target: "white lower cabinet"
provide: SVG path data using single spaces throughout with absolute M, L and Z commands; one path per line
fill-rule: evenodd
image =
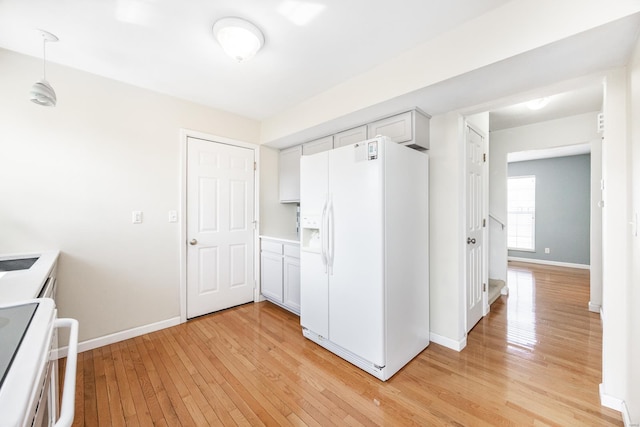
M 300 312 L 300 250 L 298 245 L 284 245 L 283 270 L 283 287 L 284 293 L 283 297 L 284 301 L 284 306 L 299 314 Z
M 299 315 L 300 311 L 300 252 L 298 244 L 265 239 L 261 239 L 261 293 L 268 300 Z

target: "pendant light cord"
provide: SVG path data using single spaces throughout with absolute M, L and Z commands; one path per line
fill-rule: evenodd
M 47 39 L 45 38 L 43 38 L 43 80 L 46 81 L 46 45 Z

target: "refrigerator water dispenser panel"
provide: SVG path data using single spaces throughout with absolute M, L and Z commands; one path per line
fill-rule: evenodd
M 312 252 L 320 252 L 321 248 L 321 237 L 320 233 L 321 221 L 321 217 L 309 216 L 305 216 L 301 218 L 301 250 Z

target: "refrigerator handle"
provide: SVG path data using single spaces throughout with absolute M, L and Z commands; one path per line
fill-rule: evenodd
M 327 246 L 328 258 L 328 264 L 329 274 L 333 275 L 334 248 L 334 226 L 333 207 L 333 203 L 331 198 L 329 198 L 328 213 L 328 219 L 327 223 L 328 227 L 328 242 Z
M 321 257 L 323 264 L 325 268 L 325 274 L 329 273 L 328 272 L 327 243 L 328 226 L 325 226 L 327 218 L 328 201 L 325 195 L 325 201 L 323 206 L 320 229 L 321 245 Z

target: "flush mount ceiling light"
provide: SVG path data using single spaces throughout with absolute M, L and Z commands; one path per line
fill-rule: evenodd
M 545 97 L 543 98 L 535 99 L 530 101 L 526 103 L 527 107 L 532 110 L 537 110 L 541 109 L 547 105 L 550 99 L 549 97 Z
M 214 36 L 226 53 L 238 62 L 242 62 L 252 58 L 261 48 L 264 44 L 264 36 L 260 30 L 252 23 L 243 19 L 235 17 L 226 17 L 215 22 L 212 29 Z
M 47 106 L 55 106 L 57 102 L 57 98 L 54 90 L 46 79 L 46 42 L 58 42 L 58 37 L 44 30 L 38 30 L 42 37 L 43 41 L 43 78 L 33 85 L 30 91 L 30 100 L 38 105 Z

